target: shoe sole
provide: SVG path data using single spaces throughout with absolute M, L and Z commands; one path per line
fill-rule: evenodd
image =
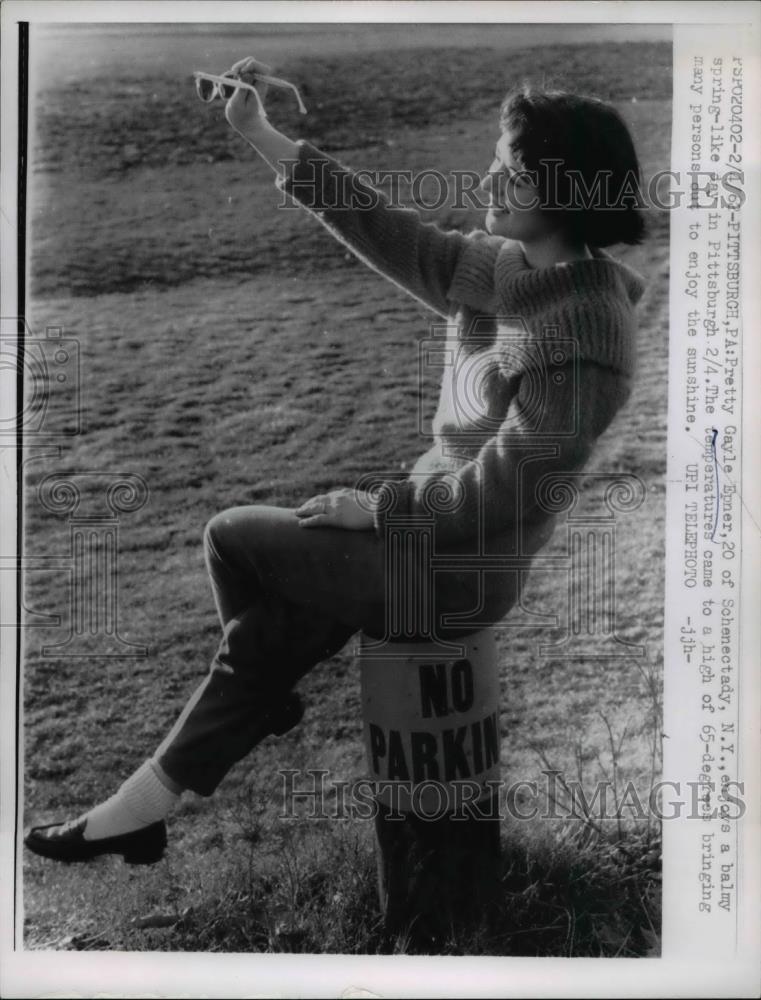
M 165 851 L 149 855 L 130 853 L 123 853 L 116 851 L 101 851 L 74 857 L 63 857 L 52 852 L 49 853 L 27 844 L 27 848 L 39 857 L 65 864 L 80 864 L 94 861 L 101 857 L 111 856 L 116 857 L 121 856 L 125 864 L 132 866 L 145 866 L 155 864 L 163 859 Z
M 149 857 L 129 855 L 123 855 L 123 860 L 125 864 L 132 866 L 147 866 L 155 864 L 164 858 L 164 851 L 155 856 Z

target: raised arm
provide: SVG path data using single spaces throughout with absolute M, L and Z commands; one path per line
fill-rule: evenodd
M 279 186 L 318 218 L 334 236 L 367 264 L 442 316 L 448 316 L 450 305 L 448 297 L 459 264 L 470 241 L 457 231 L 445 232 L 435 225 L 422 222 L 415 210 L 392 208 L 383 194 L 336 161 L 305 142 L 294 142 L 269 123 L 262 103 L 253 92 L 240 89 L 227 104 L 226 117 L 232 126 L 277 173 Z M 251 60 L 236 64 L 237 70 L 245 80 L 247 71 L 267 71 L 263 64 Z M 260 97 L 266 92 L 266 86 L 258 82 L 256 86 Z

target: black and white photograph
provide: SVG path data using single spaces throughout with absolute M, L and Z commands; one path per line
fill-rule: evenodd
M 757 738 L 758 680 L 748 667 L 759 629 L 745 622 L 758 590 L 757 481 L 743 475 L 743 430 L 757 372 L 748 374 L 739 251 L 758 218 L 758 139 L 747 102 L 758 68 L 743 46 L 742 7 L 758 42 L 758 7 L 726 4 L 730 29 L 691 48 L 661 4 L 624 4 L 608 19 L 591 4 L 506 5 L 503 16 L 441 4 L 365 4 L 97 5 L 17 4 L 5 12 L 4 129 L 16 124 L 3 158 L 4 248 L 2 350 L 4 462 L 16 489 L 3 494 L 3 744 L 8 773 L 3 792 L 4 948 L 31 971 L 13 973 L 11 997 L 35 982 L 35 954 L 62 971 L 50 983 L 82 995 L 340 995 L 307 973 L 314 956 L 334 956 L 344 995 L 520 995 L 574 996 L 553 958 L 591 977 L 590 995 L 655 995 L 659 964 L 705 940 L 736 952 L 738 975 L 703 979 L 706 995 L 752 995 L 759 920 L 742 884 L 757 877 L 758 770 L 747 740 Z M 700 981 L 662 974 L 663 995 L 700 996 Z M 381 959 L 399 978 L 383 989 L 359 961 Z

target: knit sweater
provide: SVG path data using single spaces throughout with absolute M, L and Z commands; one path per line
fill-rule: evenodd
M 535 553 L 552 534 L 552 515 L 542 506 L 540 484 L 547 475 L 580 471 L 597 440 L 629 396 L 634 368 L 635 306 L 645 288 L 639 275 L 601 250 L 592 249 L 593 258 L 542 268 L 530 268 L 518 243 L 480 231 L 466 235 L 423 222 L 415 210 L 391 208 L 383 194 L 307 142 L 300 142 L 298 160 L 287 180 L 278 179 L 278 186 L 314 214 L 329 231 L 363 261 L 447 320 L 445 336 L 433 337 L 421 345 L 425 355 L 444 369 L 440 399 L 433 425 L 434 443 L 402 481 L 387 476 L 383 481 L 385 498 L 375 514 L 375 530 L 382 539 L 391 521 L 433 523 L 435 550 L 525 556 Z

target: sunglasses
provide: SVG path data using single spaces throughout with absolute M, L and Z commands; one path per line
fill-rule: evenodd
M 226 101 L 232 97 L 236 89 L 246 89 L 256 92 L 254 87 L 229 72 L 219 76 L 199 71 L 193 73 L 195 80 L 197 95 L 205 103 L 209 103 L 218 96 Z M 271 86 L 292 90 L 296 97 L 300 112 L 305 115 L 307 111 L 296 85 L 282 79 L 262 74 L 256 73 L 255 78 Z

